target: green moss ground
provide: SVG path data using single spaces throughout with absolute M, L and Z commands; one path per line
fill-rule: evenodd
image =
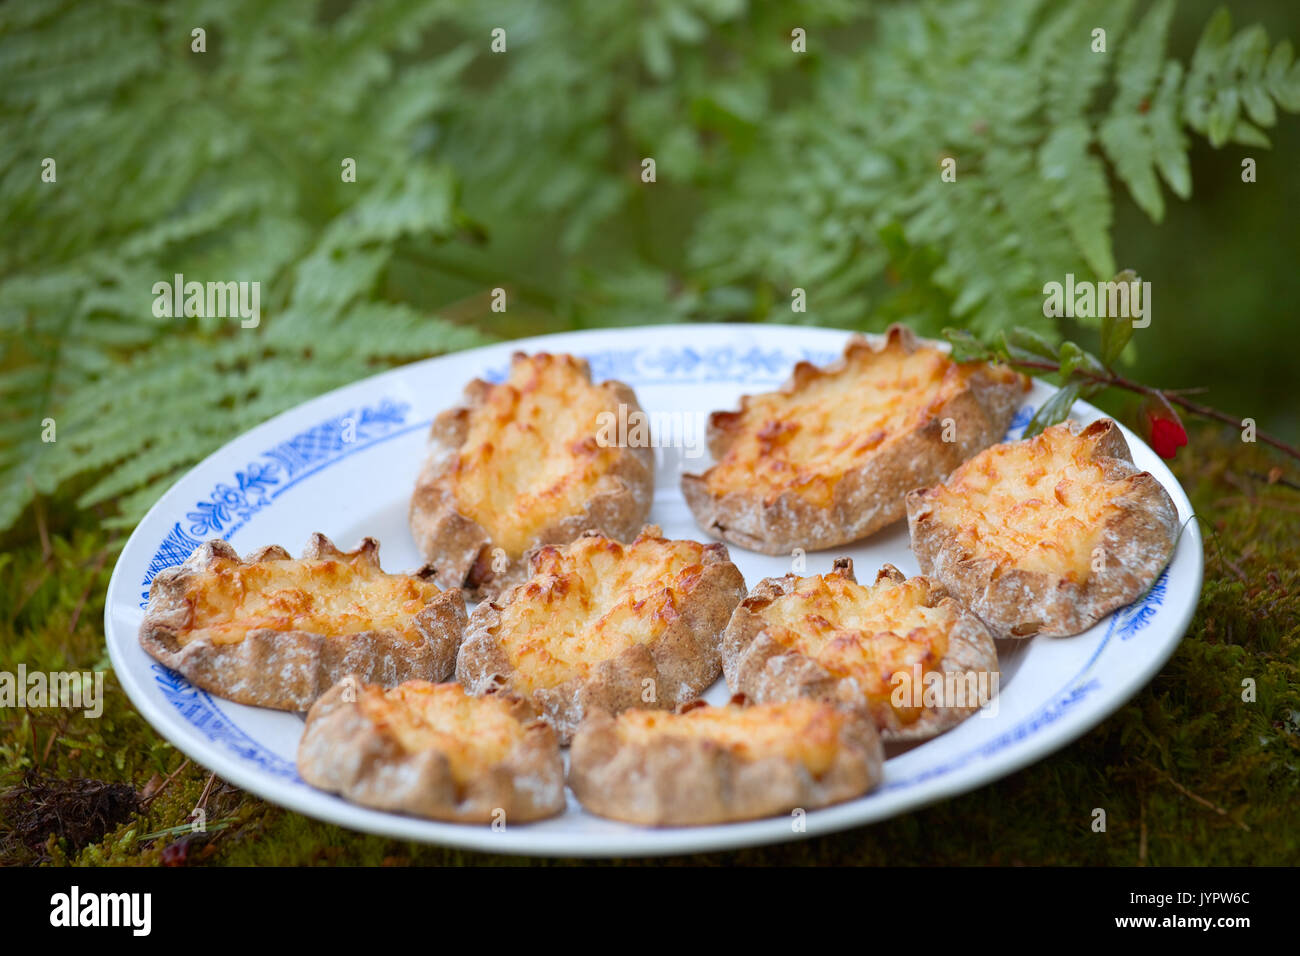
M 1281 460 L 1259 447 L 1232 442 L 1230 433 L 1208 428 L 1197 432 L 1174 466 L 1197 509 L 1206 539 L 1206 576 L 1198 610 L 1187 636 L 1163 671 L 1126 706 L 1076 743 L 1041 762 L 975 792 L 883 823 L 823 838 L 737 852 L 649 861 L 700 864 L 1296 864 L 1300 856 L 1300 491 L 1266 477 Z M 172 777 L 148 807 L 79 846 L 95 830 L 94 806 L 81 796 L 45 792 L 49 820 L 32 820 L 33 798 L 13 789 L 0 806 L 0 863 L 153 865 L 163 861 L 225 865 L 536 864 L 568 863 L 469 853 L 361 835 L 288 812 L 217 782 L 160 738 L 134 710 L 109 673 L 102 719 L 56 710 L 0 710 L 0 787 L 17 788 L 25 778 L 55 789 L 96 780 L 148 792 Z M 108 669 L 102 627 L 104 593 L 120 541 L 85 527 L 85 515 L 64 526 L 48 516 L 72 513 L 66 502 L 55 500 L 31 515 L 0 559 L 0 669 L 46 670 Z M 178 843 L 169 828 L 181 827 L 206 790 L 208 834 Z M 1091 831 L 1092 809 L 1107 810 L 1107 832 Z M 1248 677 L 1256 682 L 1256 701 L 1243 703 L 1241 686 Z M 89 816 L 79 839 L 71 822 Z

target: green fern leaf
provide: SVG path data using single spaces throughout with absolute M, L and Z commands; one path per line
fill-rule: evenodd
M 1038 154 L 1039 170 L 1044 179 L 1056 185 L 1053 206 L 1062 216 L 1071 235 L 1088 264 L 1097 276 L 1110 276 L 1116 271 L 1111 250 L 1110 229 L 1112 217 L 1110 195 L 1103 166 L 1097 158 L 1088 152 L 1091 136 L 1089 129 L 1082 121 L 1059 126 L 1045 141 Z

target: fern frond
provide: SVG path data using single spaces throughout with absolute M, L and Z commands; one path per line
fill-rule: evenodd
M 1174 9 L 1173 0 L 1158 0 L 1121 44 L 1118 55 L 1120 64 L 1115 77 L 1117 92 L 1108 114 L 1099 127 L 1098 138 L 1107 158 L 1138 204 L 1154 221 L 1161 221 L 1164 213 L 1164 201 L 1156 175 L 1157 150 L 1152 124 L 1166 123 L 1172 118 L 1167 101 L 1151 109 L 1160 81 L 1167 33 Z M 1175 140 L 1176 151 L 1181 155 L 1186 148 Z
M 746 319 L 878 328 L 902 318 L 930 335 L 953 323 L 990 335 L 1016 325 L 1057 332 L 1042 314 L 1042 285 L 1070 273 L 1108 276 L 1114 272 L 1110 171 L 1153 220 L 1165 214 L 1166 191 L 1189 197 L 1191 137 L 1262 146 L 1281 112 L 1300 112 L 1300 72 L 1291 47 L 1217 13 L 1185 65 L 1167 52 L 1173 0 L 938 0 L 868 5 L 849 0 L 645 0 L 635 17 L 606 0 L 470 4 L 447 0 L 182 0 L 168 4 L 0 3 L 0 532 L 40 493 L 73 489 L 109 523 L 127 524 L 191 463 L 248 427 L 307 398 L 394 364 L 486 341 L 474 321 L 503 334 L 584 326 Z M 252 329 L 227 316 L 155 317 L 153 286 L 183 280 L 259 282 L 261 324 Z M 496 286 L 511 288 L 509 315 L 475 311 Z M 508 55 L 489 50 L 495 27 L 508 29 Z M 207 52 L 191 51 L 190 30 L 207 29 Z M 57 442 L 40 440 L 45 418 L 57 421 Z M 791 47 L 795 25 L 806 32 L 806 53 Z M 1107 31 L 1108 52 L 1093 51 L 1095 29 Z M 57 161 L 57 180 L 42 181 L 44 159 Z M 807 312 L 792 312 L 793 290 L 805 292 Z M 655 182 L 641 179 L 645 158 L 656 160 Z M 355 182 L 341 176 L 345 160 L 356 161 Z
M 1038 151 L 1039 174 L 1055 187 L 1052 206 L 1062 218 L 1082 255 L 1097 277 L 1110 277 L 1116 270 L 1111 248 L 1110 230 L 1112 218 L 1110 193 L 1103 164 L 1088 152 L 1092 133 L 1085 122 L 1077 121 L 1057 126 Z
M 1184 81 L 1183 120 L 1189 127 L 1207 137 L 1216 148 L 1233 141 L 1248 145 L 1269 146 L 1268 139 L 1259 127 L 1273 125 L 1275 118 L 1274 102 L 1291 112 L 1300 108 L 1300 65 L 1292 64 L 1289 44 L 1270 53 L 1267 36 L 1260 26 L 1251 26 L 1233 35 L 1230 12 L 1224 7 L 1217 11 L 1203 31 Z
M 1113 62 L 1114 53 L 1094 52 L 1092 34 L 1095 29 L 1105 30 L 1108 38 L 1121 36 L 1132 10 L 1132 0 L 1106 0 L 1106 2 L 1069 2 L 1056 5 L 1054 13 L 1034 39 L 1032 65 L 1044 81 L 1043 103 L 1047 119 L 1054 124 L 1070 123 L 1084 115 Z

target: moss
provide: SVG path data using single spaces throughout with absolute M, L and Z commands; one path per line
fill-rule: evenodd
M 1171 661 L 1134 699 L 1075 744 L 1024 770 L 964 796 L 868 827 L 817 839 L 727 853 L 620 863 L 690 864 L 1288 864 L 1300 856 L 1300 493 L 1265 477 L 1278 460 L 1260 448 L 1233 442 L 1220 430 L 1196 431 L 1174 467 L 1195 505 L 1206 539 L 1206 575 L 1197 615 Z M 83 846 L 51 832 L 39 851 L 0 839 L 0 864 L 44 859 L 54 864 L 354 865 L 571 864 L 473 853 L 358 834 L 280 809 L 214 781 L 155 734 L 131 707 L 109 675 L 103 717 L 95 721 L 61 710 L 0 713 L 0 785 L 11 787 L 36 768 L 48 778 L 125 784 L 145 796 L 171 774 L 175 775 L 145 809 Z M 103 594 L 118 546 L 99 532 L 72 528 L 51 533 L 48 552 L 35 537 L 0 558 L 0 666 L 47 670 L 107 668 L 102 635 Z M 207 834 L 188 838 L 179 830 L 207 790 Z M 18 820 L 12 809 L 0 809 L 0 831 L 13 831 Z M 1092 810 L 1106 809 L 1107 832 L 1092 832 Z M 1255 701 L 1243 701 L 1243 680 L 1254 681 Z

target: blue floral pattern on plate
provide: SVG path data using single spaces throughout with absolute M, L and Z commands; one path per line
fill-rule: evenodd
M 204 499 L 196 501 L 183 522 L 175 522 L 153 556 L 142 583 L 141 607 L 146 607 L 152 579 L 164 569 L 181 564 L 201 543 L 214 537 L 229 538 L 287 488 L 385 437 L 390 437 L 408 423 L 409 404 L 385 398 L 376 405 L 360 407 L 335 416 L 270 448 L 241 470 L 236 470 L 231 481 L 218 483 Z

